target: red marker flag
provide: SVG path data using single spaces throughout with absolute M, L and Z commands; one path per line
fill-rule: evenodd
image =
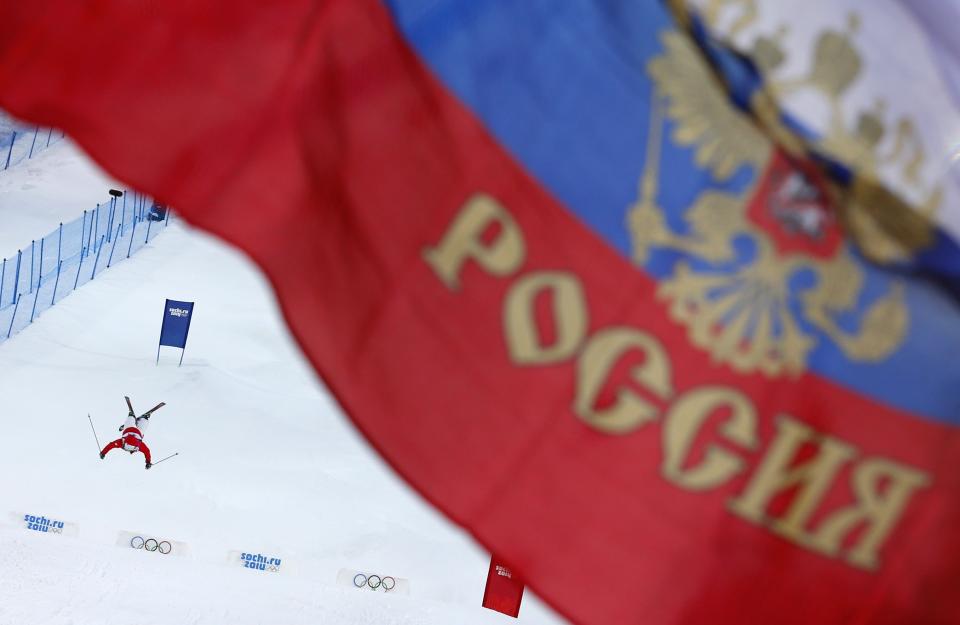
M 494 556 L 492 556 L 490 563 L 482 604 L 486 608 L 497 611 L 515 618 L 518 616 L 522 599 L 524 587 L 523 583 L 513 575 L 511 570 Z
M 675 21 L 663 3 L 628 0 L 577 2 L 474 0 L 97 0 L 28 0 L 0 2 L 0 106 L 27 120 L 64 129 L 112 174 L 247 252 L 270 278 L 292 333 L 350 418 L 397 472 L 573 622 L 590 625 L 736 623 L 740 625 L 960 625 L 960 401 L 960 327 L 950 235 L 901 211 L 860 172 L 886 158 L 858 144 L 854 169 L 815 153 L 792 119 L 772 131 L 761 124 L 781 120 L 755 72 L 694 22 Z M 816 53 L 812 84 L 842 90 L 864 66 L 844 33 L 831 33 Z M 894 270 L 866 261 L 861 246 L 899 263 Z M 876 115 L 857 127 L 878 139 Z M 859 116 L 847 110 L 830 131 Z M 815 145 L 850 145 L 843 135 Z M 910 240 L 897 240 L 898 224 L 907 226 Z

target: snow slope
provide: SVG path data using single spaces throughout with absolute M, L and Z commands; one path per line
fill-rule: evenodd
M 17 249 L 26 249 L 32 239 L 38 239 L 55 230 L 60 222 L 68 222 L 81 216 L 84 210 L 93 210 L 97 203 L 109 202 L 108 190 L 112 187 L 123 189 L 88 158 L 69 139 L 63 139 L 28 160 L 22 162 L 5 171 L 0 170 L 0 258 L 16 255 Z
M 0 525 L 0 625 L 40 624 L 398 623 L 476 624 L 514 622 L 507 617 L 480 608 L 488 556 L 420 500 L 379 461 L 341 415 L 288 336 L 266 283 L 244 258 L 202 234 L 173 226 L 133 260 L 114 267 L 47 312 L 43 319 L 0 347 Z M 181 455 L 146 472 L 141 457 L 115 451 L 101 462 L 85 414 L 91 413 L 102 443 L 114 438 L 125 413 L 123 394 L 130 394 L 139 412 L 164 399 L 169 405 L 155 414 L 146 437 L 157 459 L 177 451 Z M 153 364 L 164 297 L 197 301 L 184 366 L 177 368 L 178 350 L 163 348 L 160 367 Z M 343 566 L 411 579 L 410 596 L 391 596 L 335 586 L 336 573 Z M 163 556 L 115 546 L 118 530 L 138 531 L 190 544 L 187 557 Z M 42 515 L 79 524 L 78 537 L 39 534 L 14 527 L 10 512 Z M 230 549 L 283 556 L 281 576 L 249 571 L 225 563 Z M 523 623 L 560 622 L 528 594 L 520 616 Z

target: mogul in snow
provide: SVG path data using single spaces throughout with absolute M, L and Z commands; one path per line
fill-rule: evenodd
M 145 456 L 145 469 L 150 469 L 152 465 L 150 451 L 143 439 L 151 414 L 166 404 L 162 402 L 138 417 L 136 416 L 129 398 L 125 397 L 129 410 L 125 423 L 120 427 L 121 437 L 107 444 L 100 452 L 100 458 L 104 459 L 107 453 L 114 449 L 121 448 L 132 455 L 139 451 Z

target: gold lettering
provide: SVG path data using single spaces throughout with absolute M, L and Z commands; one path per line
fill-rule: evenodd
M 833 513 L 821 522 L 812 538 L 813 546 L 824 553 L 835 555 L 840 551 L 843 540 L 851 531 L 865 523 L 865 528 L 855 544 L 845 555 L 845 559 L 852 565 L 867 569 L 877 569 L 880 563 L 878 553 L 901 517 L 914 491 L 929 484 L 929 476 L 918 470 L 883 458 L 870 458 L 857 464 L 852 475 L 851 485 L 857 500 L 855 504 Z M 881 484 L 886 484 L 881 494 Z
M 774 532 L 806 547 L 814 547 L 806 526 L 832 484 L 839 470 L 857 454 L 855 448 L 837 439 L 824 436 L 802 423 L 780 414 L 777 418 L 777 434 L 766 454 L 740 498 L 731 502 L 730 509 L 746 519 L 769 527 Z M 797 490 L 785 514 L 779 518 L 770 518 L 767 513 L 767 506 L 778 493 L 796 486 Z M 816 456 L 796 466 L 790 467 L 802 446 L 808 443 L 819 443 Z
M 665 350 L 659 342 L 648 334 L 631 328 L 616 327 L 599 331 L 589 340 L 577 363 L 577 388 L 573 411 L 592 427 L 604 433 L 621 434 L 629 432 L 658 417 L 658 408 L 628 388 L 618 388 L 615 405 L 602 410 L 594 409 L 596 399 L 616 362 L 629 350 L 636 349 L 644 354 L 645 361 L 631 368 L 631 377 L 635 382 L 648 389 L 657 397 L 665 401 L 673 394 L 671 382 L 671 365 Z
M 588 322 L 588 315 L 583 291 L 579 281 L 573 274 L 562 272 L 550 272 L 542 271 L 523 276 L 514 283 L 505 298 L 503 311 L 505 336 L 510 356 L 515 363 L 525 365 L 554 363 L 572 356 L 581 344 L 586 334 Z M 551 346 L 542 344 L 535 317 L 534 303 L 537 295 L 548 290 L 553 293 L 552 304 L 553 318 L 555 322 L 556 338 Z
M 463 206 L 438 245 L 423 251 L 423 258 L 445 285 L 455 292 L 460 289 L 460 273 L 465 263 L 471 259 L 490 274 L 497 276 L 508 276 L 519 269 L 525 257 L 525 245 L 522 233 L 512 216 L 496 199 L 484 194 L 478 194 L 471 197 Z M 485 243 L 482 238 L 483 233 L 494 224 L 499 225 L 500 230 L 493 241 Z
M 743 471 L 746 463 L 741 457 L 716 445 L 709 445 L 704 458 L 697 466 L 684 469 L 683 465 L 700 430 L 713 412 L 726 406 L 732 411 L 719 430 L 726 439 L 749 450 L 757 447 L 756 411 L 752 403 L 742 394 L 732 389 L 719 387 L 701 387 L 685 393 L 674 403 L 666 417 L 663 432 L 664 458 L 663 473 L 666 478 L 680 486 L 694 491 L 705 490 L 721 485 Z

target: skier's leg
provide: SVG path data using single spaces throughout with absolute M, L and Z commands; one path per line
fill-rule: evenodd
M 133 416 L 127 416 L 123 426 L 119 429 L 122 430 L 131 427 L 136 427 L 136 418 Z
M 145 436 L 147 428 L 149 424 L 149 417 L 142 417 L 135 420 L 135 425 L 141 432 Z

